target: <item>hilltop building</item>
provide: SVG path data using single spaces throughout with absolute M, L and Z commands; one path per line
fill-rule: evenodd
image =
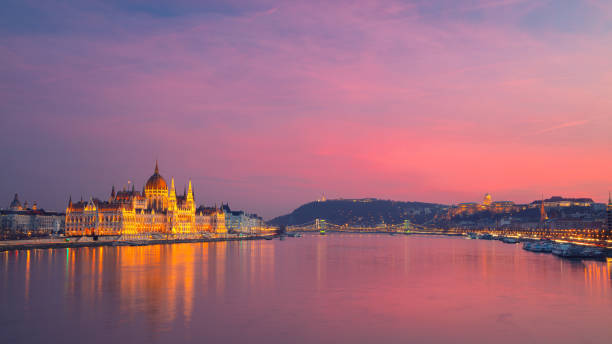
M 107 201 L 91 198 L 88 202 L 81 201 L 74 203 L 70 197 L 65 217 L 66 235 L 107 235 L 153 233 L 198 233 L 203 232 L 226 233 L 225 220 L 225 213 L 220 209 L 213 209 L 202 207 L 196 208 L 193 189 L 190 181 L 182 196 L 176 194 L 174 179 L 172 177 L 169 189 L 165 180 L 160 174 L 157 161 L 154 172 L 147 181 L 142 192 L 136 191 L 133 185 L 131 190 L 124 189 L 115 193 L 114 185 Z
M 30 208 L 27 201 L 22 204 L 19 199 L 18 194 L 15 194 L 13 199 L 8 208 L 4 210 L 0 210 L 0 229 L 2 237 L 25 236 L 36 236 L 54 234 L 61 232 L 64 228 L 64 214 L 55 212 L 46 211 L 37 207 L 35 200 Z
M 490 194 L 488 193 L 486 193 L 483 200 L 482 205 L 485 206 L 490 206 L 492 202 L 492 198 Z
M 540 207 L 542 205 L 547 208 L 572 207 L 590 207 L 594 205 L 594 201 L 590 198 L 566 198 L 559 196 L 550 197 L 552 198 L 533 201 L 529 206 L 532 208 Z
M 486 193 L 481 203 L 473 202 L 461 203 L 448 209 L 448 218 L 458 215 L 470 215 L 482 211 L 488 211 L 494 213 L 506 213 L 517 212 L 526 209 L 527 205 L 518 205 L 511 201 L 492 201 L 492 196 L 488 193 Z

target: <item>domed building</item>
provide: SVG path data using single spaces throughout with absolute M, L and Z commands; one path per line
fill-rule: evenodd
M 9 209 L 15 211 L 19 210 L 23 210 L 23 206 L 22 206 L 20 201 L 19 200 L 18 195 L 19 194 L 15 193 L 13 201 L 10 204 Z
M 45 236 L 54 233 L 58 233 L 62 230 L 65 216 L 61 213 L 46 211 L 37 207 L 36 200 L 30 208 L 27 201 L 22 204 L 19 199 L 18 194 L 16 193 L 7 210 L 0 209 L 0 239 L 22 238 L 33 236 Z
M 196 234 L 205 232 L 226 233 L 224 214 L 221 210 L 209 211 L 205 212 L 196 210 L 191 180 L 183 195 L 176 196 L 174 179 L 172 177 L 170 188 L 160 173 L 157 161 L 156 162 L 154 172 L 147 180 L 142 192 L 136 191 L 133 183 L 130 191 L 126 188 L 116 192 L 113 185 L 108 201 L 91 198 L 88 202 L 81 201 L 74 204 L 70 198 L 66 212 L 66 234 L 75 236 L 86 235 L 120 235 L 149 236 L 156 233 L 177 234 Z
M 486 193 L 483 199 L 482 205 L 486 206 L 490 206 L 492 203 L 492 198 L 490 194 L 488 193 Z
M 168 209 L 168 189 L 167 184 L 164 178 L 159 174 L 159 170 L 157 160 L 156 162 L 154 173 L 147 181 L 145 185 L 144 193 L 147 200 L 147 207 L 158 211 Z

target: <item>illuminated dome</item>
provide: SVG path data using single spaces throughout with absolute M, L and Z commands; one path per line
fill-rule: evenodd
M 154 173 L 147 181 L 145 187 L 145 189 L 150 190 L 168 190 L 166 182 L 163 177 L 159 174 L 158 166 L 156 160 L 156 164 Z
M 491 205 L 492 201 L 492 198 L 490 194 L 488 193 L 486 193 L 483 200 L 482 204 L 485 205 Z

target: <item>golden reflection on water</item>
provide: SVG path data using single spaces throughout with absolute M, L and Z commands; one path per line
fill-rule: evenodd
M 27 250 L 26 253 L 26 259 L 25 280 L 24 289 L 25 303 L 27 304 L 29 301 L 30 278 L 30 266 L 31 262 L 30 260 L 31 250 Z
M 606 265 L 599 262 L 589 261 L 583 261 L 584 267 L 584 271 L 585 285 L 587 286 L 587 290 L 591 295 L 596 294 L 606 295 L 606 296 L 611 294 L 612 280 L 612 265 L 609 260 Z
M 238 243 L 219 242 L 191 244 L 111 247 L 68 249 L 58 257 L 65 259 L 64 292 L 65 296 L 85 298 L 94 303 L 103 299 L 103 294 L 114 294 L 118 299 L 119 312 L 131 320 L 144 316 L 151 326 L 163 329 L 178 320 L 189 326 L 194 310 L 194 301 L 198 298 L 224 298 L 228 285 L 228 271 L 239 271 L 239 278 L 233 277 L 232 283 L 238 283 L 248 292 L 255 292 L 250 286 L 271 286 L 273 282 L 274 256 L 274 244 L 267 242 L 258 242 Z M 30 277 L 30 250 L 19 254 L 26 256 L 26 300 L 29 296 L 27 291 Z M 230 249 L 239 254 L 229 264 L 228 257 Z M 5 271 L 9 268 L 5 261 Z
M 213 245 L 214 255 L 216 260 L 215 271 L 216 284 L 216 288 L 215 292 L 217 297 L 222 297 L 225 290 L 226 284 L 225 285 L 226 277 L 226 266 L 227 246 L 227 242 L 219 242 Z
M 185 322 L 190 323 L 193 308 L 192 304 L 194 296 L 194 273 L 196 256 L 203 263 L 205 258 L 198 255 L 198 245 L 158 245 L 145 247 L 123 247 L 118 249 L 113 266 L 114 280 L 119 281 L 119 292 L 121 311 L 133 318 L 141 311 L 154 326 L 164 326 L 174 321 L 181 307 Z M 198 292 L 206 292 L 205 285 Z

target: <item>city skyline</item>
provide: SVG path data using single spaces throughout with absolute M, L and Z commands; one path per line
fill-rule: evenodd
M 475 204 L 509 203 L 520 205 L 533 204 L 542 201 L 547 201 L 574 200 L 581 202 L 584 200 L 591 200 L 596 203 L 609 205 L 612 199 L 611 193 L 608 191 L 608 199 L 601 202 L 599 202 L 591 197 L 568 197 L 565 195 L 547 195 L 545 199 L 543 193 L 540 198 L 537 198 L 523 202 L 516 202 L 516 200 L 495 198 L 487 191 L 481 199 L 475 200 L 462 200 L 452 203 L 428 202 L 428 203 L 446 206 L 451 206 Z M 130 180 L 122 186 L 112 185 L 109 195 L 92 195 L 75 197 L 74 202 L 78 201 L 84 204 L 91 200 L 98 201 L 105 200 L 110 195 L 111 199 L 115 197 L 115 191 L 120 192 L 139 192 L 140 190 L 136 190 L 136 183 Z M 304 203 L 325 201 L 342 200 L 366 200 L 370 199 L 375 200 L 386 200 L 380 198 L 372 197 L 350 198 L 341 197 L 333 198 L 329 198 L 322 194 L 319 198 L 307 201 Z M 185 184 L 183 197 L 187 197 L 187 193 L 193 196 L 195 206 L 211 206 L 195 199 L 195 192 L 192 186 L 190 179 L 188 184 Z M 23 209 L 37 209 L 37 199 L 23 199 Z M 14 203 L 20 199 L 18 191 L 11 197 L 11 202 Z M 214 208 L 230 205 L 222 201 L 220 202 L 214 202 Z M 423 202 L 420 200 L 409 200 L 387 199 L 391 201 L 410 202 Z M 159 173 L 158 168 L 158 163 L 156 160 L 155 165 L 155 174 Z M 70 204 L 73 200 L 73 195 L 69 195 L 68 203 Z M 175 186 L 174 177 L 171 177 L 173 191 Z M 140 186 L 143 196 L 145 191 L 145 185 Z M 0 206 L 0 209 L 10 209 L 11 205 L 7 207 Z M 47 210 L 56 211 L 56 209 L 38 207 Z M 299 204 L 294 206 L 293 210 L 304 204 Z M 268 218 L 270 219 L 284 214 L 278 214 Z M 61 207 L 58 211 L 61 211 L 65 208 Z M 167 196 L 173 193 L 168 191 Z M 175 190 L 173 195 L 178 195 Z M 189 191 L 186 189 L 189 184 Z
M 0 12 L 0 80 L 1 170 L 0 194 L 6 207 L 15 193 L 49 210 L 63 210 L 69 197 L 107 197 L 113 184 L 117 187 L 149 176 L 153 161 L 159 159 L 161 173 L 182 183 L 192 179 L 198 204 L 225 203 L 272 219 L 324 194 L 330 198 L 377 198 L 450 204 L 480 200 L 486 192 L 498 199 L 526 203 L 544 196 L 586 197 L 605 204 L 610 188 L 612 137 L 611 61 L 612 51 L 612 6 L 604 1 L 479 1 L 410 1 L 316 3 L 304 1 L 149 2 L 8 1 Z

